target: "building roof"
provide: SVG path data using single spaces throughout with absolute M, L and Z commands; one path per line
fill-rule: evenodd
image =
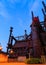
M 6 54 L 7 56 L 7 53 L 3 51 L 0 51 L 0 55 L 2 52 L 2 54 Z
M 14 48 L 23 47 L 28 47 L 28 46 L 32 47 L 32 42 L 29 40 L 21 40 L 23 41 L 18 41 L 14 44 Z

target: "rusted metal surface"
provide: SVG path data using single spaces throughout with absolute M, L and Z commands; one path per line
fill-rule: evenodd
M 46 38 L 46 13 L 45 15 L 46 11 L 46 4 L 45 6 L 44 2 L 42 2 L 44 7 L 44 9 L 42 9 L 42 10 L 44 17 L 44 21 L 42 22 L 40 22 L 39 17 L 34 17 L 33 12 L 32 13 L 32 23 L 30 27 L 31 27 L 31 33 L 28 35 L 25 29 L 25 35 L 19 36 L 16 37 L 12 36 L 12 28 L 10 29 L 9 42 L 8 40 L 7 52 L 9 53 L 8 49 L 9 50 L 11 50 L 12 49 L 14 54 L 12 55 L 17 55 L 17 56 L 21 55 L 19 56 L 24 55 L 26 56 L 26 53 L 28 56 L 30 52 L 30 56 L 31 55 L 34 57 L 41 57 L 42 53 L 44 56 L 44 51 L 46 56 L 46 47 L 45 49 L 46 45 L 46 40 L 45 42 Z M 15 43 L 13 44 L 12 40 L 13 41 L 14 39 Z M 44 46 L 42 45 L 45 44 Z M 44 12 L 44 10 L 45 10 L 45 11 Z M 43 38 L 44 38 L 44 39 L 43 40 Z M 44 49 L 44 50 L 43 51 L 43 49 Z

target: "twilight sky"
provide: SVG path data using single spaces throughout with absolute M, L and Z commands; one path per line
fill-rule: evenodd
M 32 15 L 31 17 L 31 11 L 35 12 L 34 13 L 34 16 L 39 16 L 40 21 L 42 21 L 44 16 L 43 15 L 41 9 L 43 8 L 42 1 L 44 1 L 46 4 L 46 0 L 4 0 L 0 0 L 0 42 L 3 48 L 3 51 L 6 51 L 6 47 L 8 42 L 9 32 L 11 25 L 14 29 L 13 30 L 13 34 L 16 38 L 16 36 L 24 35 L 24 30 L 26 29 L 28 34 L 29 34 L 31 30 L 30 29 L 30 25 L 32 22 L 32 17 L 31 19 Z

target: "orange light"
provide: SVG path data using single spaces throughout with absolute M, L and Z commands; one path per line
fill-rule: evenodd
M 13 52 L 13 50 L 10 50 L 11 55 Z
M 2 50 L 2 46 L 0 46 L 0 50 Z

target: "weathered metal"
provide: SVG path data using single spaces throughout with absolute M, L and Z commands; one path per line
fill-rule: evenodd
M 12 34 L 12 28 L 13 30 L 12 26 L 10 29 L 9 42 L 8 40 L 7 52 L 9 53 L 9 57 L 16 57 L 20 56 L 33 57 L 41 57 L 41 55 L 46 55 L 46 13 L 45 15 L 46 9 L 46 4 L 45 6 L 44 2 L 42 2 L 44 7 L 44 9 L 42 9 L 42 10 L 44 17 L 44 21 L 42 22 L 40 22 L 39 17 L 34 17 L 33 11 L 32 14 L 32 23 L 30 27 L 31 27 L 31 33 L 28 35 L 25 29 L 25 34 L 21 36 L 14 37 Z M 12 49 L 14 53 L 11 55 L 10 56 L 9 49 L 11 50 Z M 13 45 L 13 41 L 14 39 L 15 43 Z M 45 12 L 44 10 L 45 8 Z

